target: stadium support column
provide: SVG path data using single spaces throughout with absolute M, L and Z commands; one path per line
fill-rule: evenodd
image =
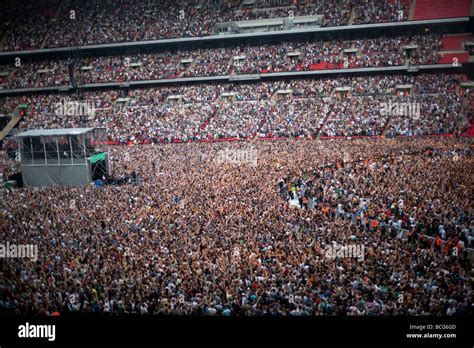
M 71 160 L 71 165 L 75 164 L 74 163 L 73 156 L 74 158 L 73 154 L 72 143 L 72 138 L 71 136 L 67 137 L 69 138 L 70 156 Z
M 77 87 L 77 85 L 75 81 L 74 74 L 74 63 L 69 58 L 67 64 L 68 65 L 68 69 L 69 77 L 70 82 L 74 89 L 78 88 Z

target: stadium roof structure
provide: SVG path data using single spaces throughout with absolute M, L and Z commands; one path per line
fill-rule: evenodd
M 85 134 L 87 133 L 94 130 L 96 128 L 68 128 L 64 129 L 43 129 L 29 130 L 21 133 L 16 136 L 19 137 L 24 137 L 45 136 L 53 136 L 76 135 Z

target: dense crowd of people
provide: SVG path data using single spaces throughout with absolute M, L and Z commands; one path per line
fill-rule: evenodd
M 274 137 L 361 136 L 413 136 L 454 133 L 459 124 L 468 124 L 469 112 L 460 113 L 464 99 L 456 90 L 460 83 L 467 80 L 466 74 L 438 74 L 398 75 L 376 75 L 368 77 L 348 77 L 313 79 L 305 79 L 238 84 L 225 83 L 198 85 L 183 85 L 152 88 L 133 89 L 126 91 L 87 91 L 76 94 L 42 94 L 19 97 L 0 98 L 0 110 L 13 111 L 17 104 L 27 104 L 29 108 L 28 114 L 19 125 L 19 129 L 93 127 L 106 127 L 110 140 L 123 143 L 132 142 L 150 142 L 197 141 L 230 138 Z M 72 115 L 61 113 L 60 107 L 74 101 L 92 104 L 95 112 Z M 411 86 L 411 90 L 398 90 L 397 86 Z M 340 92 L 341 88 L 349 89 L 348 93 Z
M 98 2 L 91 0 L 69 0 L 65 1 L 49 0 L 39 2 L 32 0 L 25 0 L 20 3 L 13 0 L 7 0 L 0 15 L 0 21 L 5 38 L 2 45 L 3 51 L 9 51 L 58 47 L 65 47 L 120 42 L 187 37 L 213 36 L 216 23 L 280 17 L 322 15 L 321 26 L 333 26 L 348 25 L 351 13 L 354 10 L 354 24 L 406 21 L 408 17 L 408 11 L 404 1 L 353 0 L 349 1 L 342 0 L 282 1 L 270 1 L 247 6 L 241 0 L 227 1 L 215 0 L 211 1 L 185 0 L 177 2 L 173 0 L 164 0 L 157 2 L 150 0 L 109 0 Z
M 409 9 L 406 6 L 406 2 L 402 1 L 395 1 L 359 0 L 354 3 L 355 12 L 355 16 L 353 24 L 380 23 L 389 22 L 406 21 L 408 18 L 408 13 Z
M 10 73 L 0 84 L 5 89 L 70 85 L 68 64 L 73 64 L 76 83 L 81 84 L 164 79 L 184 77 L 215 76 L 241 74 L 261 74 L 277 72 L 305 71 L 350 68 L 402 66 L 409 57 L 411 64 L 437 64 L 442 38 L 438 35 L 425 35 L 382 37 L 374 39 L 309 41 L 291 42 L 282 43 L 199 49 L 185 49 L 146 54 L 89 57 L 75 60 L 57 59 L 25 61 L 18 68 L 12 64 L 1 66 L 0 71 Z M 418 47 L 408 55 L 403 46 L 412 45 Z M 346 49 L 356 50 L 347 54 Z
M 69 78 L 67 62 L 66 60 L 54 59 L 49 59 L 45 60 L 26 62 L 18 67 L 16 67 L 12 64 L 1 66 L 1 70 L 8 74 L 2 81 L 0 88 L 5 89 L 30 88 L 35 87 L 43 87 L 66 86 L 71 83 Z
M 453 162 L 464 161 L 471 155 L 469 147 L 443 149 L 426 147 L 411 153 L 407 152 L 400 154 L 375 158 L 346 158 L 336 163 L 317 168 L 293 178 L 287 178 L 280 186 L 280 193 L 291 205 L 310 210 L 324 206 L 324 211 L 328 218 L 344 218 L 366 230 L 388 230 L 393 228 L 400 236 L 413 237 L 413 234 L 422 234 L 434 237 L 438 235 L 444 241 L 451 240 L 450 246 L 459 246 L 461 250 L 473 244 L 473 236 L 470 230 L 472 208 L 466 196 L 466 188 L 462 183 L 467 172 L 452 173 L 450 168 L 455 168 Z M 423 177 L 429 172 L 430 176 L 441 178 L 448 172 L 450 177 L 442 181 L 441 189 L 426 187 L 423 193 L 415 191 L 420 189 Z M 464 201 L 463 205 L 449 205 L 449 196 L 456 202 Z M 393 187 L 405 187 L 399 191 Z M 410 184 L 406 184 L 408 176 Z
M 38 245 L 38 261 L 22 258 L 0 259 L 0 307 L 2 311 L 50 315 L 55 312 L 87 312 L 198 315 L 421 315 L 470 315 L 472 311 L 471 265 L 467 252 L 473 237 L 473 159 L 468 144 L 451 139 L 379 139 L 275 141 L 169 144 L 110 147 L 112 175 L 120 179 L 134 172 L 143 179 L 140 185 L 29 188 L 0 191 L 0 238 L 11 242 Z M 297 194 L 312 178 L 315 202 L 311 209 L 300 209 L 281 197 L 286 178 L 293 178 L 288 190 Z M 364 245 L 364 260 L 346 257 L 330 258 L 325 252 L 327 245 Z M 226 151 L 253 151 L 257 164 L 216 161 L 221 152 Z M 365 223 L 365 215 L 375 217 L 384 216 L 395 228 L 381 229 Z M 365 212 L 362 219 L 346 220 L 339 215 L 353 211 Z M 398 224 L 408 230 L 399 234 Z M 435 239 L 425 236 L 422 232 L 432 233 Z
M 239 316 L 377 316 L 381 315 L 442 316 L 472 315 L 472 256 L 474 245 L 474 161 L 472 140 L 461 135 L 474 127 L 474 92 L 462 85 L 469 76 L 447 72 L 357 75 L 284 79 L 272 80 L 269 74 L 254 82 L 241 82 L 236 75 L 437 64 L 443 36 L 426 32 L 420 35 L 343 38 L 327 36 L 322 40 L 265 41 L 231 46 L 230 42 L 198 48 L 174 47 L 159 51 L 128 51 L 124 54 L 82 56 L 79 49 L 68 58 L 22 58 L 19 64 L 0 65 L 0 89 L 69 86 L 71 71 L 77 85 L 196 77 L 225 76 L 231 81 L 186 84 L 164 81 L 162 86 L 103 86 L 62 92 L 18 94 L 0 97 L 0 114 L 23 115 L 13 133 L 26 130 L 89 127 L 104 128 L 105 139 L 86 155 L 107 151 L 111 171 L 94 183 L 73 187 L 15 187 L 10 184 L 0 187 L 0 241 L 38 247 L 38 258 L 0 257 L 0 313 L 51 315 L 79 312 L 115 314 Z M 402 0 L 181 0 L 42 0 L 6 0 L 0 13 L 0 50 L 11 51 L 225 34 L 226 22 L 287 18 L 277 30 L 309 25 L 293 18 L 310 15 L 313 27 L 408 21 L 410 2 Z M 15 137 L 2 139 L 0 157 L 3 180 L 20 173 L 21 166 Z M 330 250 L 355 246 L 363 255 L 327 254 Z

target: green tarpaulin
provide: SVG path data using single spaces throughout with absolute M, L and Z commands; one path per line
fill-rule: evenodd
M 89 158 L 89 159 L 91 162 L 92 163 L 99 162 L 97 161 L 105 160 L 106 157 L 106 153 L 100 153 L 98 154 L 97 154 Z
M 16 181 L 6 181 L 5 184 L 5 188 L 10 190 L 13 189 L 14 185 L 15 187 Z

